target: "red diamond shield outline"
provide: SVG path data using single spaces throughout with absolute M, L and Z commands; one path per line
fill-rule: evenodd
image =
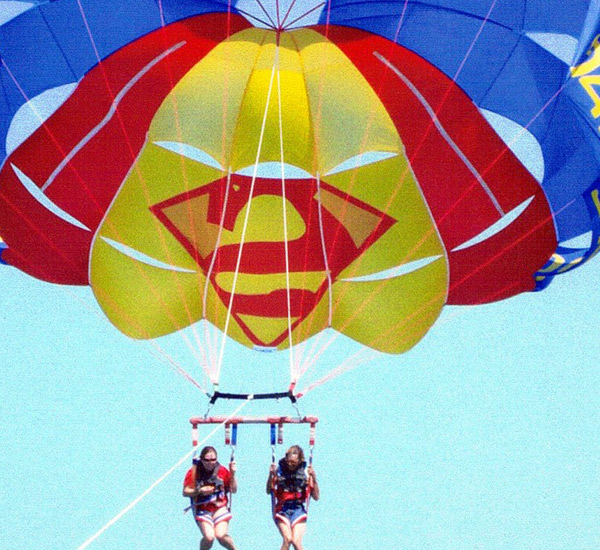
M 324 182 L 320 182 L 321 213 L 324 239 L 321 238 L 319 215 L 319 191 L 316 179 L 290 179 L 285 182 L 286 199 L 303 219 L 306 229 L 302 237 L 288 241 L 289 272 L 323 272 L 323 280 L 316 291 L 296 288 L 290 288 L 292 330 L 312 312 L 328 288 L 328 283 L 323 252 L 323 239 L 332 280 L 335 281 L 339 274 L 385 233 L 396 221 L 387 214 Z M 152 206 L 150 210 L 184 247 L 207 276 L 214 254 L 216 255 L 210 281 L 221 301 L 227 308 L 232 294 L 217 284 L 216 278 L 219 273 L 234 272 L 240 248 L 240 243 L 215 247 L 226 196 L 227 178 L 222 178 L 193 190 L 182 193 Z M 232 315 L 250 341 L 259 346 L 276 347 L 288 337 L 287 328 L 269 343 L 261 340 L 242 319 L 243 315 L 270 318 L 288 318 L 287 288 L 281 288 L 265 294 L 244 295 L 236 292 L 233 300 Z M 245 241 L 239 273 L 264 275 L 286 272 L 285 242 Z M 252 181 L 251 177 L 234 174 L 231 178 L 223 225 L 224 230 L 232 231 L 238 217 L 248 202 Z M 282 196 L 281 179 L 256 178 L 253 199 L 265 195 Z

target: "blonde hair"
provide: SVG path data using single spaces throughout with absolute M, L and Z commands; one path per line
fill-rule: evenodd
M 304 452 L 302 448 L 298 445 L 293 445 L 285 452 L 285 457 L 287 457 L 291 454 L 297 454 L 301 462 L 304 462 L 305 460 Z

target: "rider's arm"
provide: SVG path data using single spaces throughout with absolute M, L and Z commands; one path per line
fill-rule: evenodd
M 308 470 L 308 478 L 310 494 L 315 501 L 319 500 L 320 494 L 319 486 L 317 480 L 316 475 L 311 465 Z
M 182 493 L 184 497 L 194 497 L 198 495 L 198 492 L 196 486 L 196 477 L 194 469 L 190 469 L 187 473 L 184 482 L 183 493 Z
M 276 474 L 277 468 L 275 464 L 272 464 L 270 468 L 269 474 L 266 485 L 266 492 L 267 494 L 271 494 L 275 490 L 276 478 Z
M 236 463 L 232 461 L 229 465 L 230 477 L 229 484 L 229 488 L 231 493 L 236 493 L 238 488 L 236 473 L 237 470 Z

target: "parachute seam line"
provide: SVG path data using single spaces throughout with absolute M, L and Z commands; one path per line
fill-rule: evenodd
M 119 94 L 115 96 L 105 71 L 90 27 L 81 0 L 76 0 L 83 21 L 94 52 L 98 61 L 97 65 L 101 70 L 107 90 L 110 96 L 114 96 L 111 105 L 111 110 L 114 105 L 117 115 L 116 107 L 119 101 Z M 120 93 L 124 93 L 126 88 L 130 88 L 135 84 L 135 80 L 140 78 L 147 72 L 152 69 L 152 65 L 159 63 L 161 59 L 166 58 L 178 49 L 187 44 L 185 40 L 174 45 L 152 60 L 126 84 L 125 88 Z M 186 297 L 179 283 L 179 279 L 174 275 L 176 285 L 189 321 L 188 325 L 194 322 L 190 310 L 186 301 Z M 120 115 L 118 115 L 118 120 L 133 161 L 140 156 L 134 154 L 131 143 Z M 146 201 L 148 201 L 148 189 L 138 167 L 135 163 L 132 166 L 136 171 L 141 182 L 143 184 Z M 177 330 L 182 328 L 170 313 L 169 309 L 164 305 L 158 296 L 160 303 Z M 205 353 L 197 333 L 195 327 L 191 327 L 197 344 L 205 361 Z M 169 249 L 166 244 L 163 233 L 159 231 L 163 248 L 170 257 Z M 195 356 L 197 357 L 195 350 L 185 334 L 182 338 Z M 209 368 L 205 363 L 201 361 L 202 367 L 205 371 Z M 158 228 L 159 220 L 154 219 L 155 224 Z M 152 288 L 153 294 L 157 292 Z M 110 226 L 115 226 L 112 222 Z
M 318 213 L 322 247 L 327 276 L 328 282 L 328 326 L 332 327 L 333 303 L 332 280 L 327 257 L 325 244 L 324 231 L 322 225 L 321 194 L 320 196 L 320 177 L 317 173 Z M 322 345 L 321 349 L 317 349 L 322 338 L 322 331 L 311 348 L 307 359 L 299 366 L 296 380 L 303 376 L 306 372 L 314 366 L 321 355 L 330 347 L 337 337 L 337 335 L 335 335 Z
M 88 282 L 92 280 L 92 250 L 96 241 L 100 235 L 100 231 L 104 224 L 109 223 L 111 227 L 115 226 L 112 222 L 108 222 L 108 215 L 116 201 L 130 175 L 136 168 L 137 162 L 143 151 L 147 143 L 147 138 L 140 150 L 115 193 L 96 228 L 90 244 L 90 252 L 88 258 Z M 142 279 L 149 283 L 150 290 L 171 322 L 176 329 L 180 328 L 171 314 L 169 309 L 153 285 L 148 280 L 143 270 L 136 264 L 137 269 L 140 273 Z M 184 335 L 182 337 L 191 353 L 198 359 L 195 348 Z M 200 362 L 205 373 L 208 371 L 205 365 L 204 350 L 200 347 L 203 358 Z M 99 290 L 90 285 L 95 296 Z M 122 308 L 118 306 L 118 310 L 122 312 Z
M 141 262 L 152 267 L 155 267 L 160 269 L 182 273 L 191 273 L 189 274 L 197 273 L 197 270 L 192 270 L 164 262 L 143 253 L 132 247 L 108 237 L 100 236 L 101 239 L 121 253 L 133 259 Z M 137 257 L 132 253 L 138 253 Z
M 180 284 L 177 284 L 179 293 L 183 303 L 189 320 L 192 327 L 192 331 L 200 356 L 192 348 L 192 354 L 198 361 L 205 377 L 208 381 L 212 367 L 210 363 L 211 353 L 210 345 L 208 341 L 203 344 L 196 328 L 194 320 L 190 310 L 187 304 L 187 297 L 185 291 Z M 178 136 L 180 143 L 182 140 L 182 133 L 181 122 L 176 93 L 168 93 L 173 111 L 173 116 Z M 189 192 L 190 188 L 186 162 L 183 157 L 179 158 L 185 190 Z M 168 62 L 165 65 L 165 69 L 168 75 L 172 92 L 179 80 L 174 77 L 172 64 Z M 164 10 L 162 0 L 157 1 L 162 30 L 166 28 L 166 24 Z M 194 230 L 194 218 L 191 206 L 188 201 L 187 207 L 188 219 L 193 232 Z M 161 240 L 167 256 L 171 257 L 166 241 L 163 236 Z M 199 267 L 198 257 L 197 251 L 192 257 Z M 196 276 L 198 280 L 201 275 L 201 269 Z M 186 337 L 182 336 L 182 340 L 186 341 Z M 149 199 L 147 190 L 145 194 Z M 164 35 L 162 39 L 166 42 Z M 149 201 L 147 201 L 148 206 L 150 207 Z M 192 347 L 191 342 L 188 346 Z
M 239 133 L 237 130 L 239 126 L 243 105 L 248 93 L 249 83 L 253 73 L 256 71 L 259 60 L 261 56 L 261 50 L 271 33 L 267 30 L 259 29 L 263 31 L 259 45 L 257 41 L 258 46 L 251 72 L 250 70 L 243 89 L 242 96 L 239 102 L 240 107 L 235 115 L 235 120 L 233 126 L 232 144 L 231 149 L 233 152 L 233 145 L 238 139 Z M 226 164 L 231 167 L 231 162 Z M 237 173 L 237 170 L 232 173 Z
M 208 271 L 207 271 L 203 295 L 203 319 L 205 319 L 205 338 L 208 343 L 208 337 L 207 333 L 208 329 L 206 317 L 206 309 L 208 290 L 209 285 L 217 255 L 217 252 L 220 245 L 228 201 L 230 188 L 231 176 L 231 166 L 228 171 L 227 181 L 222 213 L 218 231 L 217 238 Z M 211 346 L 211 352 L 213 351 Z
M 43 234 L 38 226 L 33 224 L 26 216 L 26 215 L 8 201 L 6 202 L 9 206 L 20 218 L 43 238 L 47 243 L 49 247 L 53 249 L 70 264 L 77 270 L 78 266 L 75 265 L 70 257 L 65 256 L 61 249 L 57 247 L 55 243 L 51 241 Z M 6 71 L 25 100 L 29 102 L 29 98 L 9 68 L 4 59 L 0 58 L 0 62 L 6 69 Z M 48 129 L 45 123 L 41 123 L 48 133 L 50 138 L 62 153 L 62 149 L 52 134 Z M 90 193 L 89 189 L 85 184 L 81 178 L 76 172 L 79 178 L 93 202 L 98 206 L 94 198 Z M 166 356 L 166 353 L 158 346 L 154 344 L 152 345 L 161 353 Z M 195 355 L 195 350 L 191 347 L 190 343 L 186 341 L 188 346 Z M 41 120 L 39 113 L 34 108 L 34 111 Z M 122 311 L 121 307 L 117 305 L 117 309 Z M 89 268 L 88 270 L 88 281 L 89 279 Z M 104 213 L 103 220 L 106 214 Z M 141 332 L 144 332 L 143 327 Z
M 78 77 L 74 70 L 65 53 L 61 44 L 49 23 L 44 13 L 43 5 L 39 5 L 39 12 L 51 35 L 59 49 L 64 60 L 71 73 L 76 81 L 78 80 Z
M 459 281 L 452 285 L 455 287 L 461 284 L 475 273 L 480 271 L 507 251 L 526 238 L 552 218 L 552 214 L 528 231 L 527 233 L 514 240 L 511 244 L 506 246 L 486 262 L 474 269 Z M 342 369 L 338 367 L 318 381 L 310 385 L 306 390 L 302 390 L 299 395 L 304 395 L 309 391 L 349 370 L 354 367 L 350 366 Z M 485 300 L 491 300 L 507 291 L 519 282 L 513 282 L 501 289 L 485 297 Z M 388 330 L 378 336 L 376 340 L 379 340 L 405 323 L 407 319 L 402 319 Z M 423 308 L 423 307 L 413 312 L 410 317 L 416 316 Z M 425 306 L 426 306 L 441 296 L 434 296 Z M 355 358 L 361 353 L 366 353 L 363 349 L 352 356 Z M 411 336 L 411 332 L 406 336 Z M 344 363 L 343 361 L 340 366 Z
M 331 272 L 329 266 L 326 248 L 322 214 L 321 190 L 320 179 L 320 174 L 317 172 L 317 195 L 318 213 L 321 242 L 322 249 L 328 284 L 328 326 L 331 327 L 332 323 L 332 308 L 333 304 L 332 291 L 332 281 Z
M 409 3 L 409 0 L 404 0 L 404 4 L 398 22 L 393 42 L 397 44 L 400 33 L 408 7 Z
M 304 363 L 300 370 L 301 375 L 307 372 L 313 366 L 323 350 L 328 348 L 332 342 L 336 340 L 339 335 L 334 335 L 329 341 L 325 343 L 320 351 L 315 352 L 314 350 L 319 348 L 324 334 L 323 331 L 314 341 L 309 353 L 309 357 Z M 373 117 L 371 113 L 364 131 L 360 147 L 361 155 L 364 153 L 368 137 L 372 127 Z M 352 172 L 351 181 L 350 185 L 346 191 L 350 193 L 356 183 L 357 175 L 357 170 L 355 166 Z M 338 225 L 333 238 L 332 245 L 332 249 L 334 248 L 341 230 L 341 225 Z M 386 213 L 390 205 L 394 194 L 382 212 Z M 342 303 L 345 292 L 343 290 L 338 301 Z M 360 264 L 360 259 L 353 269 L 353 273 Z M 346 212 L 346 206 L 344 206 L 344 217 Z M 337 49 L 341 51 L 338 45 L 335 45 Z M 344 323 L 344 327 L 348 325 L 348 323 Z M 322 93 L 322 85 L 320 90 Z M 324 37 L 328 40 L 327 36 Z
M 269 35 L 269 31 L 264 31 L 261 36 L 260 45 L 255 55 L 252 71 L 249 72 L 239 105 L 240 107 L 235 115 L 235 120 L 233 125 L 232 138 L 232 145 L 231 149 L 233 150 L 233 144 L 237 141 L 238 137 L 237 130 L 242 112 L 242 108 L 249 88 L 248 84 L 253 73 L 256 68 L 261 55 L 261 49 L 264 45 Z M 217 356 L 216 360 L 217 378 L 216 383 L 218 386 L 218 378 L 220 374 L 219 360 Z M 214 347 L 216 350 L 219 346 L 218 340 L 219 336 L 217 331 L 215 331 Z M 217 315 L 218 302 L 216 299 L 215 304 L 215 319 Z M 230 171 L 232 168 L 228 162 Z
M 266 9 L 260 0 L 255 0 L 257 4 L 258 4 L 265 15 L 266 15 L 274 29 L 276 28 L 276 24 L 273 20 L 270 14 Z
M 442 239 L 436 223 L 420 186 L 417 181 L 417 190 L 421 196 L 430 218 L 432 227 L 436 234 L 443 251 L 444 261 L 446 265 L 446 275 L 445 294 L 444 301 L 446 300 L 449 291 L 450 277 L 449 256 L 445 244 Z M 301 376 L 315 365 L 318 360 L 333 344 L 339 338 L 341 330 L 337 332 L 315 352 L 306 361 L 301 370 Z M 375 295 L 379 294 L 388 282 L 389 279 L 378 280 L 378 285 L 369 295 L 368 301 L 363 302 L 357 311 L 341 326 L 342 331 L 356 316 L 363 308 L 366 304 L 371 302 Z M 431 228 L 429 231 L 413 249 L 414 250 L 421 246 L 423 240 L 427 238 L 431 231 Z M 415 180 L 414 174 L 410 165 L 407 168 L 410 172 Z M 413 251 L 409 251 L 406 257 L 410 256 Z M 403 320 L 396 324 L 400 324 L 404 322 Z M 403 151 L 405 151 L 403 144 L 402 146 Z M 364 348 L 367 344 L 362 344 Z
M 308 352 L 308 358 L 303 359 L 297 370 L 297 379 L 303 376 L 315 363 L 320 353 L 314 351 L 319 347 L 320 343 L 323 338 L 324 332 L 320 331 L 320 333 L 314 340 Z M 318 106 L 318 110 L 316 116 L 316 121 L 320 123 L 322 116 L 322 110 L 323 90 L 324 86 L 322 73 L 319 81 L 318 96 L 319 101 Z M 329 296 L 331 303 L 331 314 L 328 319 L 332 324 L 333 308 L 332 292 Z M 333 240 L 332 248 L 334 248 L 340 230 L 339 226 L 335 233 Z M 315 321 L 316 317 L 313 315 L 307 329 L 309 333 Z M 332 44 L 327 36 L 327 32 L 324 34 L 319 32 L 318 34 L 326 40 L 327 44 Z M 318 151 L 317 140 L 319 134 L 315 132 L 315 157 Z M 368 126 L 363 140 L 367 138 Z M 300 49 L 292 36 L 297 49 Z M 340 46 L 333 44 L 338 51 Z M 317 166 L 315 171 L 319 173 L 319 167 Z M 314 128 L 319 127 L 315 122 Z M 302 354 L 307 346 L 304 345 Z M 305 262 L 308 260 L 305 256 Z
M 287 213 L 285 181 L 285 169 L 284 165 L 285 161 L 284 153 L 283 126 L 281 93 L 280 70 L 278 61 L 277 71 L 278 105 L 279 131 L 280 145 L 281 171 L 282 197 L 283 222 L 284 238 L 284 247 L 286 278 L 286 290 L 289 346 L 290 372 L 290 380 L 293 381 L 294 377 L 294 361 L 292 332 L 291 309 L 290 280 L 289 257 L 288 235 L 287 226 Z
M 98 133 L 112 118 L 116 112 L 120 102 L 136 83 L 149 71 L 157 64 L 169 55 L 187 43 L 182 41 L 167 50 L 152 60 L 130 79 L 114 98 L 108 111 L 102 120 L 89 132 L 79 142 L 61 161 L 50 175 L 47 180 L 41 188 L 44 193 L 50 185 L 51 185 L 56 177 L 64 168 L 85 145 L 98 134 Z
M 304 13 L 300 16 L 293 20 L 288 24 L 286 28 L 288 29 L 290 28 L 296 23 L 302 19 L 306 17 L 316 10 L 321 8 L 326 5 L 326 2 L 322 2 L 311 9 Z
M 275 27 L 270 24 L 270 23 L 263 20 L 256 16 L 251 14 L 248 12 L 237 7 L 236 6 L 236 10 L 247 18 L 250 18 L 255 20 L 261 23 L 267 27 L 276 30 Z
M 159 11 L 159 15 L 161 24 L 161 26 L 163 29 L 166 25 L 166 21 L 164 15 L 163 1 L 161 0 L 157 0 L 156 3 Z
M 226 70 L 224 81 L 224 87 L 221 105 L 223 112 L 222 116 L 221 139 L 221 154 L 219 164 L 223 167 L 227 166 L 227 180 L 225 196 L 223 199 L 223 212 L 222 219 L 219 225 L 219 233 L 217 239 L 219 243 L 222 235 L 222 228 L 224 225 L 224 217 L 228 202 L 231 172 L 231 160 L 227 154 L 231 155 L 231 151 L 228 147 L 227 139 L 228 133 L 227 124 L 229 113 L 230 83 L 230 73 Z M 220 299 L 217 293 L 214 301 L 213 312 L 214 325 L 213 337 L 210 336 L 208 322 L 206 315 L 206 301 L 208 297 L 208 287 L 216 259 L 215 257 L 215 262 L 211 262 L 211 270 L 210 274 L 206 276 L 203 298 L 204 333 L 206 344 L 209 350 L 211 364 L 210 369 L 211 373 L 216 368 L 218 343 L 218 332 L 217 323 Z M 232 0 L 227 0 L 227 40 L 229 43 L 232 33 L 231 25 L 232 7 Z M 212 256 L 217 256 L 217 250 L 216 246 Z M 232 55 L 227 48 L 229 61 Z M 232 129 L 232 139 L 235 132 L 235 126 Z
M 491 23 L 501 28 L 503 28 L 512 32 L 519 32 L 523 29 L 516 29 L 498 21 L 485 16 L 482 16 L 456 9 L 416 0 L 411 0 L 411 4 L 414 6 L 421 6 L 427 8 L 433 8 L 434 12 L 436 10 L 443 11 L 467 17 L 467 18 Z M 387 18 L 390 16 L 382 13 L 381 15 L 350 17 L 344 19 L 345 22 L 362 20 L 367 19 L 380 19 Z M 349 2 L 338 6 L 340 8 L 355 5 L 361 5 L 363 2 Z M 397 4 L 397 0 L 393 0 L 386 2 L 378 2 L 392 5 Z M 492 3 L 492 7 L 487 13 L 491 12 L 497 0 Z
M 410 90 L 423 106 L 429 115 L 433 123 L 445 140 L 455 152 L 473 175 L 484 190 L 497 211 L 502 216 L 506 215 L 504 211 L 488 185 L 480 174 L 448 133 L 437 116 L 436 112 L 432 108 L 426 99 L 413 84 L 394 64 L 377 52 L 373 52 L 373 55 L 383 64 L 387 66 L 397 75 Z
M 5 82 L 4 81 L 4 76 L 2 72 L 0 72 L 0 82 L 2 86 L 3 95 L 7 106 L 8 106 L 10 111 L 14 109 L 11 103 L 11 101 L 9 101 L 9 97 Z M 0 55 L 0 65 L 4 65 L 4 62 Z
M 254 167 L 254 171 L 249 192 L 249 197 L 240 242 L 240 247 L 236 264 L 229 303 L 224 331 L 217 369 L 217 382 L 219 378 L 224 354 L 224 350 L 230 321 L 233 302 L 241 260 L 244 245 L 245 235 L 248 223 L 254 189 L 256 181 L 258 169 L 258 165 L 260 158 L 271 96 L 276 66 L 278 65 L 279 53 L 279 46 L 277 43 L 275 56 L 271 74 L 262 124 Z
M 285 29 L 285 23 L 291 11 L 295 5 L 297 1 L 298 0 L 292 0 L 281 22 L 281 28 L 284 29 Z
M 77 550 L 83 550 L 113 525 L 138 504 L 153 490 L 176 470 L 196 452 L 197 448 L 213 437 L 220 428 L 251 401 L 245 401 L 224 421 L 218 425 L 200 442 L 190 451 L 183 456 L 175 465 L 170 468 L 147 488 L 147 489 L 132 501 L 108 522 L 98 531 L 77 548 Z
M 90 232 L 92 230 L 79 220 L 60 207 L 45 194 L 41 190 L 29 176 L 28 176 L 14 164 L 11 161 L 10 165 L 22 186 L 30 195 L 34 200 L 44 208 L 67 223 L 85 231 Z
M 310 168 L 311 172 L 318 172 L 318 166 L 315 166 L 315 158 L 318 165 L 318 153 L 316 144 L 317 136 L 315 132 L 316 126 L 314 118 L 314 113 L 309 100 L 309 92 L 306 78 L 303 78 L 302 81 L 307 100 L 308 119 L 310 123 L 310 127 L 313 138 L 313 149 L 312 164 Z M 306 68 L 299 45 L 293 33 L 290 33 L 289 37 L 295 48 L 298 56 L 298 60 L 303 75 L 306 75 Z M 304 254 L 302 284 L 305 284 L 307 277 L 306 273 L 308 265 L 308 245 L 306 245 L 306 249 Z M 298 364 L 301 363 L 305 348 L 305 344 L 303 341 L 301 347 L 297 346 L 297 351 L 295 359 Z M 305 296 L 303 292 L 300 298 L 299 309 L 303 310 Z M 308 322 L 308 329 L 305 329 L 306 324 L 302 324 L 302 332 L 310 331 L 313 321 Z M 310 225 L 312 218 L 312 211 L 310 208 L 307 223 Z M 295 364 L 294 370 L 297 371 Z M 316 115 L 318 120 L 319 114 Z M 299 325 L 303 322 L 302 320 Z
M 510 53 L 507 53 L 506 57 L 502 65 L 498 70 L 496 75 L 490 82 L 487 88 L 483 94 L 478 102 L 472 101 L 478 106 L 483 105 L 487 97 L 507 66 L 523 37 L 520 35 L 511 49 Z M 548 51 L 540 47 L 544 52 Z M 457 81 L 454 79 L 455 83 Z
M 281 28 L 280 8 L 280 0 L 275 0 L 276 13 L 277 19 L 277 29 L 278 31 L 281 30 L 282 26 Z M 256 0 L 258 1 L 260 0 Z

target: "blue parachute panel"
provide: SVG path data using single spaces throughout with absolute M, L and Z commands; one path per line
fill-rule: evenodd
M 493 3 L 489 0 L 431 0 L 427 1 L 331 0 L 329 8 L 323 12 L 319 23 L 355 27 L 393 40 L 425 58 L 457 83 L 479 108 L 502 115 L 527 129 L 539 142 L 544 160 L 544 177 L 542 183 L 553 212 L 559 243 L 596 230 L 600 214 L 599 209 L 590 208 L 590 191 L 596 189 L 600 168 L 600 86 L 593 79 L 600 77 L 600 0 L 573 0 L 567 3 L 562 0 L 513 0 Z M 572 76 L 571 66 L 596 58 L 585 75 Z M 580 265 L 596 251 L 596 245 L 593 241 L 589 249 L 575 251 Z
M 6 156 L 5 139 L 12 117 L 24 103 L 46 90 L 77 81 L 102 59 L 134 40 L 166 24 L 187 17 L 205 13 L 231 11 L 235 13 L 226 0 L 203 1 L 161 0 L 122 0 L 110 4 L 101 0 L 88 0 L 80 4 L 75 0 L 56 0 L 49 2 L 41 3 L 0 26 L 0 165 Z

